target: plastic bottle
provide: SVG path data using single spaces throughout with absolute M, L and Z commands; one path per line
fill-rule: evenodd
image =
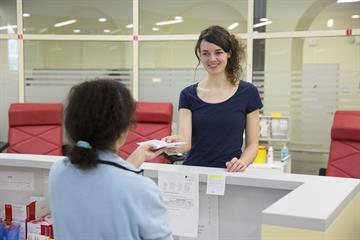
M 268 164 L 272 164 L 273 163 L 274 155 L 274 150 L 272 146 L 270 146 L 268 147 L 267 158 L 267 162 Z
M 280 155 L 280 160 L 283 162 L 287 161 L 287 156 L 289 155 L 289 151 L 286 145 L 287 144 L 284 144 L 281 150 Z

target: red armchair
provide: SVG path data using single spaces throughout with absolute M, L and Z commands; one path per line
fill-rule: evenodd
M 136 143 L 153 139 L 160 139 L 171 134 L 171 129 L 173 114 L 173 107 L 172 103 L 168 102 L 143 102 L 139 101 L 136 105 L 135 124 L 132 128 L 129 133 L 126 141 L 124 145 L 119 149 L 119 154 L 122 158 L 126 159 L 138 146 Z M 156 158 L 149 161 L 149 162 L 164 163 L 168 163 L 168 160 L 162 155 Z
M 354 178 L 360 178 L 360 111 L 336 111 L 332 128 L 331 133 L 331 141 L 329 157 L 326 173 L 327 176 L 332 176 Z
M 63 105 L 60 103 L 13 103 L 9 109 L 9 120 L 8 143 L 7 153 L 14 153 L 39 154 L 48 155 L 62 155 L 62 123 Z

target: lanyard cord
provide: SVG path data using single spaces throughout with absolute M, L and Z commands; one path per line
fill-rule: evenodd
M 98 160 L 99 163 L 113 166 L 124 170 L 132 172 L 137 174 L 141 174 L 143 175 L 144 170 L 142 169 L 138 171 L 130 169 L 127 168 L 117 163 L 108 161 L 100 160 Z

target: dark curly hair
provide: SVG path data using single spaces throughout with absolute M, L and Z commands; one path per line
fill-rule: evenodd
M 230 53 L 230 57 L 227 64 L 225 71 L 228 79 L 234 85 L 238 83 L 244 72 L 242 64 L 246 61 L 245 45 L 239 42 L 235 35 L 231 34 L 224 28 L 220 26 L 211 26 L 201 32 L 195 47 L 195 54 L 198 60 L 198 65 L 197 63 L 196 69 L 200 64 L 200 59 L 199 55 L 201 42 L 204 40 L 208 42 L 216 45 L 222 48 L 226 53 Z
M 122 83 L 113 80 L 97 79 L 92 81 L 87 81 L 74 86 L 70 91 L 67 105 L 65 109 L 65 128 L 72 145 L 67 155 L 72 163 L 81 169 L 90 169 L 96 167 L 98 162 L 97 155 L 97 150 L 108 150 L 112 147 L 122 134 L 126 132 L 133 122 L 133 116 L 135 109 L 135 104 L 130 92 Z M 92 147 L 89 149 L 77 146 L 76 142 L 81 140 L 88 142 Z

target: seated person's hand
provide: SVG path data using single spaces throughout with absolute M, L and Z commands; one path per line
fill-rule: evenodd
M 245 170 L 248 166 L 250 164 L 248 164 L 240 159 L 236 158 L 234 158 L 227 162 L 226 163 L 226 170 L 229 172 L 241 172 Z
M 156 150 L 154 145 L 148 144 L 143 144 L 139 146 L 138 146 L 132 154 L 128 157 L 127 161 L 131 163 L 136 167 L 139 168 L 142 164 L 144 161 L 152 159 L 163 153 L 165 149 L 160 149 Z
M 173 142 L 180 142 L 184 140 L 179 136 L 177 135 L 171 135 L 166 137 L 165 137 L 160 140 L 170 143 Z M 171 154 L 169 155 L 177 153 L 177 151 L 178 149 L 174 147 L 175 148 L 168 148 L 164 151 L 166 152 L 164 153 Z

